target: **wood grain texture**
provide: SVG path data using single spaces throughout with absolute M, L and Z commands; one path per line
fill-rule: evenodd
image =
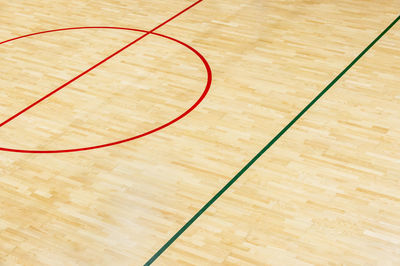
M 400 187 L 400 92 L 399 88 L 400 80 L 400 25 L 397 25 L 358 63 L 290 130 L 252 167 L 191 227 L 160 257 L 157 265 L 168 265 L 175 261 L 185 264 L 210 265 L 220 264 L 227 265 L 400 265 L 400 198 L 398 194 Z
M 141 265 L 148 259 L 363 49 L 397 16 L 400 5 L 399 1 L 284 1 L 204 0 L 201 4 L 157 31 L 185 42 L 197 49 L 208 59 L 213 71 L 213 83 L 209 95 L 197 109 L 181 121 L 155 134 L 120 145 L 92 151 L 64 154 L 36 154 L 0 153 L 0 265 Z M 277 143 L 208 211 L 159 258 L 158 264 L 228 265 L 375 264 L 398 264 L 400 255 L 399 230 L 399 146 L 399 26 L 396 26 L 291 130 Z M 205 70 L 200 61 L 188 50 L 172 42 L 153 36 L 148 36 L 102 66 L 0 129 L 0 147 L 36 149 L 71 148 L 121 139 L 150 129 L 186 110 L 204 89 Z M 139 36 L 133 32 L 101 30 L 89 30 L 48 34 L 20 40 L 0 46 L 0 120 L 4 120 L 36 99 Z M 195 1 L 63 1 L 0 1 L 0 41 L 38 31 L 75 26 L 118 26 L 149 30 Z

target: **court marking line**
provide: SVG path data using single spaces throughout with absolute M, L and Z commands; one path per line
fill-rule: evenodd
M 33 103 L 26 107 L 22 110 L 12 116 L 1 123 L 0 124 L 0 128 L 6 124 L 13 120 L 30 109 L 46 99 L 60 90 L 67 86 L 94 69 L 131 46 L 161 27 L 187 11 L 198 4 L 204 0 L 199 0 L 192 4 L 172 17 L 163 22 L 154 28 L 123 47 L 117 51 L 102 60 L 86 70 L 65 83 Z
M 65 153 L 74 152 L 85 151 L 107 147 L 120 144 L 140 138 L 149 135 L 169 126 L 178 121 L 187 115 L 191 112 L 204 100 L 210 89 L 212 80 L 212 72 L 211 68 L 209 64 L 205 58 L 201 53 L 191 46 L 181 41 L 169 36 L 162 34 L 152 32 L 149 34 L 156 36 L 162 37 L 175 42 L 187 48 L 195 54 L 202 62 L 205 68 L 207 77 L 205 87 L 202 93 L 195 103 L 192 105 L 185 111 L 181 114 L 175 118 L 157 127 L 140 134 L 131 137 L 116 141 L 113 141 L 105 144 L 95 145 L 87 147 L 73 148 L 68 149 L 46 150 L 32 150 L 0 147 L 0 151 L 12 152 L 21 153 Z M 130 28 L 118 27 L 92 26 L 86 26 L 84 27 L 79 27 L 56 29 L 33 33 L 26 35 L 7 40 L 0 43 L 0 45 L 9 42 L 19 39 L 23 38 L 37 35 L 45 33 L 50 33 L 70 30 L 85 29 L 111 29 L 128 30 L 138 32 L 143 32 L 145 33 L 149 31 Z
M 355 59 L 330 82 L 308 105 L 302 110 L 260 151 L 221 189 L 187 222 L 183 226 L 144 264 L 145 266 L 150 265 L 181 235 L 189 227 L 228 189 L 238 180 L 240 176 L 250 168 L 272 145 L 308 110 L 350 69 L 360 58 L 396 24 L 400 18 L 400 14 L 396 19 L 379 34 Z

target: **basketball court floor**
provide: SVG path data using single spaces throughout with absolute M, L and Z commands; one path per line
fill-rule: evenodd
M 78 0 L 0 0 L 0 265 L 361 265 L 400 265 L 400 42 L 400 0 L 170 0 L 166 1 Z

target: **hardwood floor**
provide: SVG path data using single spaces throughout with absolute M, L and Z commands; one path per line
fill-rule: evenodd
M 204 56 L 210 65 L 213 78 L 210 90 L 199 106 L 179 121 L 150 135 L 109 147 L 68 153 L 41 154 L 0 151 L 0 265 L 142 265 L 163 245 L 214 195 L 399 15 L 400 2 L 395 0 L 283 1 L 205 0 L 155 31 L 188 44 Z M 296 123 L 156 260 L 155 265 L 395 265 L 400 264 L 400 174 L 400 67 L 400 25 L 396 24 Z M 149 35 L 0 128 L 0 148 L 42 151 L 90 147 L 129 138 L 159 127 L 183 113 L 199 99 L 207 82 L 207 71 L 202 61 L 193 51 L 172 40 L 155 35 Z M 97 28 L 69 30 L 36 35 L 0 44 L 0 123 L 143 34 L 135 31 Z M 0 1 L 0 42 L 30 33 L 69 27 L 107 26 L 150 30 L 195 2 L 179 0 L 159 1 L 74 0 L 36 1 Z

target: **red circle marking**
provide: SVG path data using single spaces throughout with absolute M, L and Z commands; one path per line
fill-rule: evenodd
M 212 77 L 212 72 L 210 67 L 206 59 L 195 49 L 189 45 L 183 42 L 176 39 L 159 33 L 151 32 L 150 34 L 159 36 L 176 42 L 186 47 L 196 54 L 200 58 L 204 65 L 206 69 L 207 73 L 207 83 L 203 92 L 197 101 L 188 109 L 183 113 L 177 117 L 170 121 L 158 127 L 141 134 L 125 139 L 105 144 L 87 147 L 71 149 L 53 150 L 28 150 L 18 149 L 4 148 L 0 147 L 0 150 L 4 151 L 24 153 L 61 153 L 83 151 L 107 147 L 119 144 L 137 139 L 153 133 L 171 125 L 184 117 L 192 111 L 203 101 L 209 90 L 211 85 Z M 0 41 L 0 45 L 9 42 L 19 39 L 40 34 L 61 31 L 81 29 L 115 29 L 135 31 L 140 32 L 147 33 L 148 31 L 130 28 L 118 27 L 103 27 L 81 27 L 65 28 L 46 31 L 39 32 L 21 36 L 1 42 Z

